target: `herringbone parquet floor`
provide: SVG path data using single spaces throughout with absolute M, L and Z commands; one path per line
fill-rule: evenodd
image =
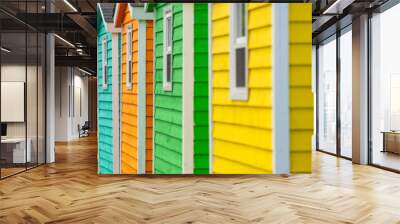
M 305 174 L 286 177 L 270 175 L 234 176 L 224 176 L 212 177 L 206 176 L 176 177 L 97 176 L 96 171 L 96 139 L 92 137 L 80 141 L 57 145 L 56 163 L 40 167 L 7 179 L 0 181 L 0 223 L 173 223 L 374 223 L 400 223 L 400 175 L 368 166 L 353 165 L 348 161 L 320 153 L 314 153 L 314 172 L 310 175 Z

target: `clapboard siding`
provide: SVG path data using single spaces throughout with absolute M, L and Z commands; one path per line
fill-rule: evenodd
M 152 146 L 153 136 L 153 33 L 153 21 L 146 21 L 146 157 L 145 155 L 146 161 L 146 173 L 152 173 L 153 165 L 153 150 Z
M 212 76 L 213 94 L 212 98 L 213 130 L 213 172 L 217 174 L 222 173 L 234 173 L 238 174 L 255 173 L 272 173 L 272 77 L 271 72 L 272 56 L 271 47 L 272 41 L 271 20 L 272 8 L 270 4 L 252 3 L 247 5 L 248 13 L 248 101 L 231 101 L 229 91 L 229 24 L 230 4 L 224 3 L 213 4 L 212 15 Z
M 121 102 L 122 100 L 121 112 L 122 116 L 121 127 L 121 172 L 125 174 L 136 174 L 138 169 L 137 164 L 137 98 L 137 90 L 138 54 L 137 55 L 138 48 L 138 22 L 131 19 L 129 7 L 125 7 L 124 16 L 122 24 L 122 93 Z M 132 87 L 129 91 L 126 86 L 126 62 L 127 31 L 128 25 L 132 25 Z
M 155 82 L 154 133 L 155 156 L 154 167 L 155 173 L 160 174 L 166 173 L 169 174 L 175 174 L 182 173 L 182 4 L 156 4 L 155 9 L 155 58 Z M 163 91 L 163 47 L 164 42 L 163 37 L 164 11 L 166 7 L 172 7 L 173 15 L 173 33 L 172 58 L 173 70 L 172 91 Z
M 208 4 L 196 3 L 194 5 L 194 100 L 194 145 L 194 174 L 205 174 L 209 173 L 209 145 L 208 138 L 209 134 L 208 97 Z
M 98 54 L 97 60 L 98 66 L 97 65 L 98 71 L 98 131 L 98 141 L 99 159 L 98 157 L 99 165 L 99 174 L 113 174 L 113 136 L 112 129 L 113 131 L 112 118 L 112 48 L 112 38 L 111 33 L 107 33 L 101 16 L 99 12 L 97 14 L 98 30 L 99 28 L 97 44 Z M 105 36 L 107 39 L 107 77 L 108 85 L 106 89 L 103 88 L 103 65 L 102 67 L 103 59 L 102 55 L 103 53 L 103 45 L 102 43 Z
M 312 49 L 311 43 L 312 39 L 311 35 L 312 31 L 311 14 L 311 4 L 294 4 L 289 4 L 289 36 L 290 46 L 289 51 L 290 53 L 289 58 L 290 68 L 289 66 L 290 82 L 290 150 L 291 172 L 295 173 L 302 172 L 311 172 L 311 157 L 313 126 L 313 106 L 312 83 L 311 67 Z

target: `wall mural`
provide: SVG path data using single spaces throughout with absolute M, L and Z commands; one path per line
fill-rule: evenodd
M 311 158 L 313 127 L 313 100 L 311 67 L 312 53 L 312 23 L 311 3 L 217 3 L 213 4 L 199 3 L 101 3 L 97 9 L 98 46 L 98 174 L 258 174 L 311 173 Z

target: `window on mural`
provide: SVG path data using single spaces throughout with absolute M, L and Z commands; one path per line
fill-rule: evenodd
M 248 90 L 247 83 L 247 15 L 246 4 L 242 3 L 235 3 L 231 5 L 231 16 L 232 14 L 230 26 L 231 43 L 230 60 L 234 63 L 231 63 L 230 72 L 230 78 L 231 86 L 230 84 L 231 99 L 238 100 L 247 100 L 247 94 Z
M 164 22 L 164 44 L 165 42 L 164 50 L 164 67 L 163 84 L 164 90 L 168 91 L 172 90 L 172 12 L 170 9 L 165 11 Z
M 127 89 L 131 89 L 132 87 L 132 27 L 130 26 L 128 26 L 127 36 L 126 53 L 126 85 Z
M 107 77 L 107 39 L 105 36 L 102 41 L 102 72 L 103 88 L 106 89 L 108 84 Z

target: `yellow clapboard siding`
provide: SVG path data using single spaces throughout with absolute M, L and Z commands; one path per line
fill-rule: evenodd
M 254 48 L 256 49 L 249 48 L 248 51 L 248 69 L 255 68 L 271 67 L 272 63 L 272 51 L 271 47 L 264 47 L 262 48 Z M 270 32 L 266 32 L 264 33 L 268 33 Z
M 290 107 L 293 108 L 308 108 L 312 110 L 314 102 L 313 101 L 313 96 L 311 88 L 311 86 L 308 87 L 310 88 L 300 87 L 302 88 L 294 87 L 290 87 L 290 94 L 289 92 L 290 99 L 289 97 L 290 103 Z
M 290 145 L 291 151 L 292 153 L 298 151 L 310 152 L 310 148 L 312 147 L 311 134 L 312 136 L 312 130 L 308 129 L 309 130 L 291 130 L 290 143 L 291 141 Z
M 260 128 L 248 127 L 240 125 L 230 124 L 220 122 L 213 120 L 215 125 L 214 128 L 214 138 L 238 143 L 239 144 L 244 144 L 249 146 L 260 147 L 269 150 L 272 148 L 272 139 L 271 130 L 266 128 Z M 232 156 L 230 152 L 228 156 Z M 227 149 L 222 150 L 229 150 L 229 148 L 225 148 Z
M 212 22 L 213 21 L 218 20 L 222 18 L 228 17 L 230 11 L 229 4 L 213 4 Z
M 312 53 L 312 49 L 311 40 L 309 43 L 297 44 L 290 43 L 289 54 L 289 60 L 291 65 L 311 65 Z
M 213 91 L 212 102 L 213 108 L 212 112 L 213 116 L 213 173 L 238 173 L 242 174 L 249 173 L 272 173 L 272 135 L 271 128 L 272 124 L 271 111 L 272 100 L 271 85 L 271 66 L 272 62 L 271 41 L 271 25 L 270 4 L 248 4 L 249 23 L 248 54 L 248 81 L 249 85 L 247 101 L 231 101 L 229 86 L 229 53 L 230 49 L 229 42 L 229 20 L 230 4 L 224 3 L 212 4 L 212 69 L 213 73 L 212 78 Z
M 301 130 L 306 129 L 313 129 L 313 122 L 314 118 L 313 114 L 310 114 L 309 112 L 309 108 L 305 108 L 297 109 L 291 108 L 290 113 L 290 119 L 291 129 L 297 129 Z
M 310 173 L 312 169 L 312 158 L 309 152 L 294 153 L 292 152 L 290 156 L 290 158 L 291 172 L 296 173 Z
M 312 13 L 307 13 L 310 12 L 312 7 L 312 3 L 292 3 L 290 4 L 289 5 L 289 11 L 290 9 L 289 18 L 290 22 L 295 21 L 303 21 L 307 23 L 310 23 L 312 20 Z
M 249 3 L 251 4 L 247 4 L 248 8 L 248 29 L 250 30 L 256 28 L 263 28 L 268 27 L 272 25 L 272 16 L 271 18 L 272 8 L 270 4 L 267 4 L 261 5 L 258 3 Z
M 270 76 L 271 73 L 270 68 L 260 68 L 258 69 L 253 69 L 249 70 L 248 79 L 248 84 L 250 88 L 272 88 L 272 80 Z M 228 71 L 220 72 L 216 71 L 215 73 L 214 71 L 214 78 L 213 83 L 214 87 L 221 88 L 229 88 L 229 76 Z
M 290 43 L 289 50 L 289 61 L 290 65 L 289 69 L 290 79 L 290 100 L 289 98 L 290 106 L 290 169 L 292 173 L 296 173 L 311 172 L 311 154 L 313 126 L 313 97 L 311 89 L 311 59 L 312 55 L 311 36 L 312 25 L 311 20 L 311 4 L 289 4 L 289 39 Z
M 214 171 L 212 171 L 216 174 L 261 174 L 272 173 L 272 171 L 267 169 L 256 168 L 248 165 L 239 163 L 235 161 L 228 160 L 224 157 L 214 156 L 214 168 L 213 166 Z
M 308 87 L 312 85 L 312 76 L 304 75 L 305 74 L 311 74 L 311 66 L 307 65 L 297 66 L 292 65 L 290 70 L 289 72 L 290 86 L 304 86 L 308 88 Z
M 263 28 L 251 30 L 253 31 L 249 33 L 248 40 L 249 44 L 248 45 L 249 48 L 255 48 L 264 47 L 268 46 L 268 47 L 272 46 L 272 36 L 266 37 L 262 35 L 266 33 L 267 32 L 271 32 L 272 27 L 263 27 Z
M 259 172 L 265 170 L 261 167 L 265 167 L 265 164 L 268 164 L 272 159 L 272 151 L 265 152 L 265 149 L 253 147 L 249 147 L 249 146 L 232 143 L 228 141 L 224 141 L 222 140 L 216 139 L 214 144 L 217 150 L 213 152 L 215 157 L 228 159 L 230 161 L 258 169 Z M 228 158 L 226 158 L 225 153 L 227 153 L 223 150 L 223 147 L 228 147 L 232 155 Z
M 290 36 L 289 39 L 290 37 L 289 41 L 292 43 L 309 43 L 309 41 L 312 37 L 312 27 L 307 24 L 308 23 L 300 22 L 292 22 L 289 26 L 289 33 L 296 33 L 296 36 Z
M 266 88 L 262 89 L 257 88 L 249 88 L 249 96 L 248 101 L 241 101 L 237 100 L 231 101 L 229 93 L 229 89 L 227 88 L 221 89 L 223 88 L 214 88 L 213 92 L 212 101 L 213 99 L 213 104 L 220 105 L 235 105 L 245 107 L 271 107 L 272 105 L 272 93 L 271 89 Z
M 227 16 L 226 19 L 222 19 L 213 23 L 212 31 L 212 35 L 213 37 L 222 36 L 228 34 L 228 33 L 225 28 L 228 27 L 229 27 L 229 20 Z M 229 45 L 229 42 L 228 43 Z
M 250 107 L 246 107 L 238 109 L 234 106 L 228 106 L 224 105 L 224 106 L 215 105 L 213 108 L 214 117 L 212 118 L 216 121 L 233 124 L 244 125 L 261 128 L 272 128 L 270 121 L 272 118 L 272 112 L 271 108 L 264 108 L 262 107 L 258 108 Z

